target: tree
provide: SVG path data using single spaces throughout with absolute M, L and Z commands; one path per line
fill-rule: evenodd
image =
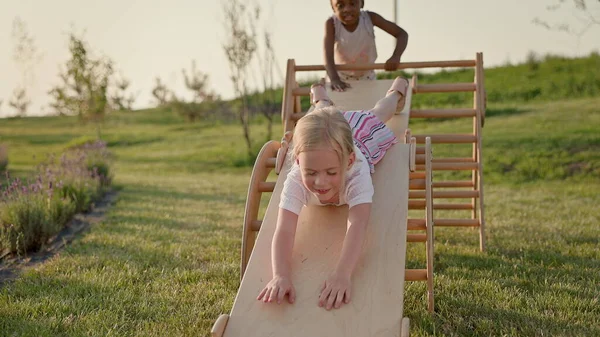
M 193 92 L 193 98 L 192 102 L 188 103 L 183 100 L 178 98 L 174 94 L 171 102 L 173 107 L 176 112 L 185 117 L 188 121 L 193 122 L 212 110 L 216 109 L 218 105 L 219 97 L 208 88 L 208 75 L 200 71 L 196 67 L 196 62 L 192 60 L 192 66 L 189 74 L 184 68 L 182 71 L 186 87 Z
M 93 57 L 88 45 L 81 36 L 70 33 L 69 38 L 69 51 L 71 56 L 59 73 L 62 83 L 53 87 L 49 92 L 54 100 L 50 105 L 56 112 L 62 115 L 77 115 L 83 121 L 91 120 L 97 122 L 101 122 L 110 107 L 108 93 L 111 78 L 113 74 L 113 63 L 108 57 Z
M 35 80 L 34 71 L 35 65 L 40 61 L 41 57 L 36 48 L 34 39 L 29 33 L 26 24 L 17 16 L 13 22 L 11 35 L 14 44 L 13 55 L 13 59 L 17 65 L 21 73 L 21 82 L 13 91 L 13 95 L 8 104 L 16 110 L 18 116 L 22 116 L 26 115 L 28 108 L 32 101 L 28 98 L 27 91 L 33 84 Z
M 153 89 L 152 90 L 152 94 L 153 96 L 156 100 L 157 106 L 165 106 L 169 103 L 171 92 L 168 88 L 164 85 L 159 77 L 156 77 L 155 81 L 155 85 Z
M 112 106 L 112 109 L 116 110 L 127 111 L 131 111 L 136 98 L 133 94 L 128 94 L 128 89 L 132 83 L 121 74 L 119 79 L 115 80 L 115 87 L 113 93 L 110 97 L 110 101 Z
M 227 36 L 226 42 L 222 45 L 228 61 L 231 74 L 230 78 L 233 84 L 235 95 L 241 99 L 241 106 L 239 112 L 239 118 L 242 125 L 244 136 L 246 142 L 248 157 L 253 158 L 252 144 L 250 135 L 248 97 L 248 79 L 250 72 L 250 65 L 257 48 L 256 43 L 256 35 L 252 32 L 250 28 L 255 19 L 255 17 L 259 12 L 257 4 L 254 17 L 249 10 L 245 3 L 238 0 L 227 0 L 223 6 Z
M 546 7 L 549 12 L 557 12 L 564 9 L 566 3 L 570 3 L 572 5 L 573 15 L 579 24 L 576 26 L 564 22 L 556 23 L 552 23 L 544 19 L 541 19 L 537 17 L 533 19 L 533 23 L 552 31 L 564 32 L 577 38 L 577 44 L 579 45 L 581 38 L 594 26 L 600 26 L 600 0 L 553 0 L 554 4 Z
M 260 49 L 258 53 L 259 73 L 260 74 L 263 94 L 259 96 L 260 98 L 256 109 L 261 111 L 267 120 L 267 139 L 272 139 L 273 117 L 281 110 L 276 98 L 277 93 L 275 89 L 276 84 L 274 76 L 274 70 L 277 69 L 275 53 L 271 40 L 271 33 L 264 27 L 262 48 L 258 45 Z M 281 79 L 281 73 L 279 73 L 280 77 Z
M 25 116 L 27 112 L 28 108 L 31 103 L 31 101 L 27 96 L 25 87 L 17 87 L 13 92 L 13 96 L 9 102 L 9 106 L 13 107 L 17 112 L 17 116 Z

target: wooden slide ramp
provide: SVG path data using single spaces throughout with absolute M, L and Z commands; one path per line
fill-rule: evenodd
M 399 336 L 407 334 L 408 320 L 403 318 L 406 240 L 406 226 L 408 209 L 409 167 L 411 148 L 410 144 L 402 144 L 403 135 L 408 123 L 408 112 L 394 116 L 388 123 L 401 141 L 389 150 L 383 160 L 377 165 L 373 178 L 375 190 L 371 215 L 363 251 L 352 278 L 352 301 L 341 308 L 328 311 L 318 306 L 318 297 L 323 283 L 337 262 L 345 235 L 348 207 L 304 207 L 300 215 L 294 246 L 292 267 L 294 284 L 296 291 L 296 303 L 290 304 L 286 301 L 279 305 L 255 300 L 257 295 L 272 278 L 271 259 L 271 242 L 275 230 L 281 191 L 290 166 L 289 161 L 285 164 L 278 178 L 230 315 L 221 315 L 213 327 L 213 336 Z M 381 84 L 385 89 L 375 88 L 375 101 L 368 103 L 371 108 L 377 100 L 384 96 L 392 81 Z M 336 93 L 331 93 L 331 98 L 336 102 Z

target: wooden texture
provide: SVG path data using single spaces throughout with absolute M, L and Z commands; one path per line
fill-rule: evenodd
M 476 60 L 454 60 L 452 61 L 435 61 L 413 62 L 405 62 L 399 63 L 398 69 L 425 68 L 438 68 L 461 67 L 472 67 L 476 65 Z M 375 63 L 373 64 L 336 64 L 336 68 L 339 70 L 381 70 L 385 69 L 385 63 Z M 303 65 L 299 66 L 295 66 L 295 71 L 322 71 L 326 70 L 324 65 Z
M 393 80 L 377 80 L 375 81 L 345 81 L 352 87 L 343 92 L 332 91 L 329 83 L 326 84 L 328 94 L 330 98 L 339 109 L 344 110 L 371 110 L 379 100 L 385 97 L 393 82 Z
M 327 311 L 317 305 L 320 287 L 338 259 L 346 229 L 347 207 L 305 207 L 300 215 L 293 255 L 293 280 L 297 294 L 296 304 L 291 305 L 286 302 L 279 304 L 258 302 L 255 297 L 271 278 L 271 243 L 276 223 L 280 193 L 289 167 L 289 162 L 278 178 L 275 190 L 271 199 L 230 316 L 224 336 L 398 336 L 401 329 L 400 324 L 403 314 L 404 273 L 405 267 L 406 232 L 408 177 L 409 145 L 396 144 L 388 152 L 384 158 L 377 166 L 373 178 L 375 189 L 372 212 L 363 251 L 353 277 L 353 301 L 337 310 Z
M 257 220 L 259 207 L 262 194 L 273 186 L 265 186 L 265 182 L 272 168 L 266 162 L 275 156 L 281 144 L 275 141 L 268 141 L 262 148 L 257 158 L 250 180 L 244 217 L 243 234 L 240 271 L 242 276 L 244 274 L 248 260 L 253 248 L 252 244 L 256 238 L 256 233 L 253 229 Z
M 271 262 L 271 244 L 276 224 L 281 191 L 291 164 L 287 161 L 279 175 L 270 201 L 231 312 L 224 335 L 229 336 L 399 336 L 402 329 L 407 217 L 410 145 L 398 143 L 391 148 L 381 162 L 377 164 L 373 179 L 375 190 L 371 215 L 362 254 L 353 276 L 352 302 L 339 309 L 327 311 L 317 305 L 319 293 L 323 282 L 337 262 L 345 235 L 348 206 L 334 207 L 305 206 L 300 215 L 295 241 L 292 264 L 293 280 L 297 295 L 295 304 L 285 302 L 281 304 L 265 303 L 256 300 L 257 295 L 272 277 Z M 387 125 L 401 138 L 408 123 L 408 113 L 401 113 L 393 117 Z M 391 81 L 378 94 L 371 106 L 380 98 L 384 96 Z M 346 92 L 347 98 L 356 95 Z

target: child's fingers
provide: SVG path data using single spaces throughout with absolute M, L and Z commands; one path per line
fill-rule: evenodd
M 349 303 L 351 299 L 351 290 L 352 289 L 348 288 L 345 293 L 345 303 Z
M 331 291 L 331 288 L 327 287 L 321 293 L 319 300 L 319 306 L 321 307 L 325 305 L 327 300 L 330 295 Z
M 268 302 L 272 302 L 277 299 L 277 295 L 279 290 L 279 287 L 274 287 L 270 294 L 270 296 Z
M 261 300 L 266 293 L 268 289 L 269 288 L 264 288 L 260 293 L 257 298 L 257 300 Z
M 281 304 L 282 301 L 286 293 L 287 292 L 283 289 L 280 289 L 278 293 L 277 299 L 277 303 L 280 304 Z
M 271 292 L 273 290 L 270 287 L 265 289 L 267 290 L 266 291 L 262 299 L 264 303 L 267 303 Z
M 294 303 L 296 295 L 295 290 L 296 289 L 292 286 L 289 292 L 288 299 L 288 300 L 290 303 Z
M 340 308 L 342 301 L 344 297 L 344 292 L 345 291 L 341 290 L 337 292 L 336 300 L 335 301 L 335 305 L 334 305 L 336 309 Z
M 327 304 L 326 309 L 329 310 L 332 308 L 334 303 L 336 299 L 337 291 L 332 291 L 329 295 L 328 299 L 327 300 Z

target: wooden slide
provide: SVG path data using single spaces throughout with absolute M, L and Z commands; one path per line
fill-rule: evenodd
M 299 218 L 293 253 L 292 276 L 296 292 L 296 303 L 266 303 L 256 300 L 257 295 L 272 278 L 271 261 L 271 244 L 276 225 L 281 191 L 291 165 L 287 160 L 274 183 L 266 181 L 269 172 L 275 167 L 276 155 L 280 143 L 275 141 L 267 142 L 259 155 L 251 178 L 246 209 L 242 255 L 242 280 L 231 313 L 220 315 L 211 330 L 213 336 L 408 336 L 409 320 L 403 316 L 408 200 L 411 162 L 414 168 L 416 152 L 415 142 L 404 142 L 409 116 L 411 87 L 404 111 L 396 115 L 388 122 L 388 126 L 395 132 L 400 142 L 392 147 L 381 162 L 377 164 L 373 179 L 375 192 L 370 220 L 362 254 L 352 278 L 352 301 L 338 309 L 326 310 L 318 306 L 318 297 L 323 283 L 337 262 L 345 235 L 348 207 L 304 207 Z M 350 109 L 372 108 L 377 100 L 383 97 L 391 84 L 391 80 L 367 82 L 366 89 L 343 93 L 329 93 L 332 100 L 340 107 Z M 257 220 L 258 208 L 261 193 L 272 192 L 263 221 Z

